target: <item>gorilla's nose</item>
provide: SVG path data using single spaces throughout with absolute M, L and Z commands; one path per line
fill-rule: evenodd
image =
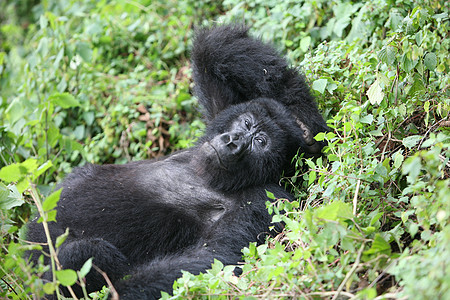
M 228 132 L 228 133 L 221 134 L 220 139 L 224 144 L 230 153 L 230 154 L 234 155 L 238 155 L 242 153 L 242 151 L 246 149 L 249 145 L 248 140 L 249 140 L 243 133 L 235 132 Z

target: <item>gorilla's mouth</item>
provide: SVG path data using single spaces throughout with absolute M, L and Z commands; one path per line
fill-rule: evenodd
M 220 155 L 217 149 L 209 142 L 206 143 L 210 146 L 210 148 L 214 150 L 215 155 L 218 162 L 219 167 L 225 170 L 229 170 L 228 169 L 225 165 L 221 159 Z

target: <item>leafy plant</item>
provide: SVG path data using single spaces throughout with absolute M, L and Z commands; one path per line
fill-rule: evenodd
M 261 245 L 251 244 L 243 250 L 244 265 L 224 266 L 217 260 L 206 273 L 195 276 L 186 272 L 176 283 L 173 297 L 166 294 L 162 298 L 231 298 L 310 299 L 329 298 L 384 299 L 388 298 L 445 299 L 450 297 L 448 258 L 450 254 L 450 162 L 449 27 L 448 4 L 444 1 L 395 1 L 371 0 L 363 3 L 351 1 L 274 1 L 270 0 L 180 1 L 60 1 L 0 1 L 0 213 L 2 238 L 0 296 L 10 299 L 30 299 L 32 295 L 40 297 L 81 280 L 92 266 L 89 260 L 81 270 L 59 270 L 55 253 L 64 240 L 64 234 L 55 241 L 51 265 L 30 265 L 25 251 L 42 247 L 25 242 L 24 226 L 38 209 L 43 225 L 58 219 L 55 209 L 59 195 L 52 193 L 54 185 L 75 166 L 87 163 L 118 163 L 160 156 L 192 144 L 205 126 L 198 117 L 196 101 L 190 94 L 189 45 L 194 25 L 218 22 L 243 21 L 265 40 L 273 42 L 303 71 L 332 131 L 315 137 L 328 143 L 324 157 L 314 159 L 296 158 L 297 174 L 281 181 L 295 193 L 297 200 L 292 202 L 280 199 L 266 208 L 273 214 L 273 222 L 284 222 L 285 230 Z M 109 290 L 105 289 L 84 298 L 105 299 Z M 52 267 L 56 277 L 44 283 L 42 275 Z M 235 268 L 241 269 L 243 275 L 235 276 Z

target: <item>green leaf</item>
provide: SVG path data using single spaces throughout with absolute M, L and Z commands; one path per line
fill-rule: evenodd
M 58 248 L 62 245 L 67 238 L 69 234 L 69 228 L 66 228 L 65 233 L 64 233 L 56 238 L 55 247 Z
M 388 65 L 392 65 L 395 61 L 397 50 L 395 47 L 391 46 L 387 46 L 386 49 L 386 61 L 385 61 Z
M 23 105 L 18 97 L 15 97 L 11 102 L 5 111 L 5 117 L 7 117 L 10 121 L 13 124 L 24 117 L 25 113 L 25 109 Z
M 263 245 L 259 245 L 257 248 L 257 252 L 259 256 L 261 256 L 265 254 L 267 250 L 268 246 L 267 244 L 261 244 Z
M 308 185 L 310 185 L 315 181 L 316 177 L 316 172 L 312 170 L 311 170 L 309 174 L 309 180 Z
M 216 277 L 223 268 L 223 263 L 216 259 L 214 259 L 214 262 L 211 267 L 210 273 Z
M 312 89 L 313 89 L 323 94 L 327 85 L 328 81 L 327 79 L 317 79 L 319 80 L 315 80 L 312 85 Z
M 29 173 L 33 172 L 37 169 L 38 163 L 37 165 L 37 160 L 33 158 L 30 158 L 20 163 L 15 163 L 0 169 L 0 179 L 4 181 L 10 183 L 8 182 L 18 181 L 22 179 Z
M 345 220 L 350 219 L 354 217 L 353 215 L 351 206 L 347 203 L 345 203 L 341 201 L 334 201 L 327 205 L 322 207 L 316 211 L 315 216 L 316 218 L 334 221 L 341 220 Z
M 15 163 L 4 167 L 0 170 L 0 179 L 8 183 L 10 182 L 17 181 L 23 177 L 23 174 L 19 164 Z
M 33 172 L 34 177 L 36 178 L 42 174 L 51 167 L 53 166 L 52 162 L 49 160 L 43 164 Z
M 46 17 L 42 14 L 40 17 L 39 21 L 41 29 L 43 29 L 47 27 L 48 23 L 48 21 Z
M 56 291 L 55 283 L 51 282 L 48 282 L 44 284 L 43 289 L 45 293 L 49 295 L 54 293 L 55 289 Z
M 365 116 L 360 118 L 360 122 L 366 124 L 372 124 L 372 123 L 374 119 L 372 114 L 369 114 Z
M 375 80 L 375 81 L 370 87 L 367 92 L 367 95 L 370 102 L 373 105 L 377 104 L 378 105 L 381 103 L 384 98 L 385 95 L 382 89 L 378 80 Z
M 85 42 L 78 42 L 76 46 L 76 51 L 85 62 L 91 62 L 92 58 L 92 54 L 93 52 L 89 44 Z
M 300 42 L 300 48 L 302 52 L 307 52 L 309 47 L 311 43 L 311 37 L 309 36 L 305 36 L 307 37 L 302 38 Z
M 405 52 L 401 58 L 401 67 L 405 72 L 410 73 L 415 66 L 417 62 L 418 61 L 413 61 L 411 58 L 411 52 Z
M 4 185 L 4 184 L 0 182 L 0 209 L 5 210 L 6 210 L 10 209 L 14 207 L 20 206 L 25 203 L 21 194 L 17 189 L 16 186 L 12 185 L 8 187 Z
M 408 91 L 408 95 L 415 95 L 416 93 L 425 92 L 425 87 L 422 79 L 420 75 L 416 73 L 413 76 L 413 82 L 409 90 Z
M 393 156 L 394 162 L 394 166 L 395 168 L 399 168 L 402 164 L 404 159 L 404 157 L 400 151 L 397 151 Z
M 37 48 L 36 52 L 41 54 L 42 58 L 43 57 L 47 56 L 48 52 L 49 52 L 48 39 L 47 37 L 42 37 Z
M 59 200 L 62 189 L 59 189 L 47 197 L 43 204 L 43 210 L 46 212 L 51 210 L 55 208 L 56 207 Z
M 423 137 L 419 135 L 414 135 L 407 137 L 402 140 L 403 145 L 409 149 L 413 148 Z
M 57 221 L 56 220 L 57 210 L 52 210 L 48 212 L 47 213 L 47 222 Z
M 421 158 L 416 155 L 412 157 L 408 157 L 404 164 L 403 165 L 402 172 L 405 176 L 405 174 L 409 174 L 408 179 L 407 177 L 408 182 L 414 182 L 417 178 L 422 168 Z
M 391 249 L 390 244 L 385 241 L 378 232 L 375 236 L 374 240 L 370 249 L 364 252 L 363 254 L 367 255 L 374 254 L 385 254 L 389 255 L 391 253 Z
M 92 267 L 92 262 L 93 258 L 89 258 L 84 264 L 80 270 L 79 272 L 80 276 L 81 277 L 83 278 L 88 274 Z
M 325 138 L 325 133 L 323 132 L 318 133 L 315 137 L 314 137 L 316 141 L 323 141 Z
M 0 66 L 3 65 L 5 56 L 6 56 L 6 53 L 4 52 L 0 52 Z
M 61 284 L 61 285 L 66 286 L 70 286 L 76 283 L 77 279 L 78 279 L 77 274 L 74 270 L 69 269 L 65 269 L 63 270 L 59 270 L 55 271 L 55 273 L 56 277 Z
M 71 94 L 67 93 L 56 93 L 51 95 L 48 99 L 51 102 L 63 108 L 67 108 L 76 107 L 80 106 L 80 104 Z
M 269 199 L 275 200 L 276 198 L 273 193 L 266 190 L 266 194 Z
M 433 71 L 436 69 L 437 63 L 437 58 L 435 53 L 430 53 L 432 52 L 428 53 L 427 53 L 424 58 L 424 63 L 427 68 L 432 71 Z

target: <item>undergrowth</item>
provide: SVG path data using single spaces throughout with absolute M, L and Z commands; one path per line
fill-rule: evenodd
M 64 1 L 12 0 L 0 3 L 0 181 L 1 234 L 0 297 L 11 299 L 33 299 L 55 291 L 59 285 L 69 286 L 83 278 L 92 265 L 88 260 L 82 270 L 58 270 L 53 281 L 44 283 L 41 278 L 44 271 L 59 265 L 30 265 L 23 254 L 25 250 L 40 247 L 24 240 L 24 229 L 33 211 L 39 208 L 43 224 L 57 220 L 55 208 L 59 199 L 52 189 L 73 167 L 87 163 L 117 163 L 157 157 L 191 145 L 204 128 L 190 90 L 189 50 L 193 26 L 238 21 L 252 25 L 252 32 L 273 43 L 304 73 L 332 130 L 315 138 L 329 142 L 322 158 L 314 159 L 296 158 L 297 174 L 280 182 L 294 192 L 297 200 L 292 202 L 280 198 L 267 207 L 276 222 L 284 222 L 285 230 L 262 245 L 251 244 L 243 250 L 242 276 L 234 276 L 234 266 L 224 266 L 217 260 L 206 273 L 196 276 L 186 273 L 174 285 L 174 296 L 163 294 L 163 299 L 235 299 L 450 299 L 450 174 L 449 19 L 447 1 L 324 1 L 226 0 L 222 1 Z M 108 293 L 106 289 L 86 297 L 101 299 Z M 64 240 L 62 235 L 54 246 L 56 251 Z

